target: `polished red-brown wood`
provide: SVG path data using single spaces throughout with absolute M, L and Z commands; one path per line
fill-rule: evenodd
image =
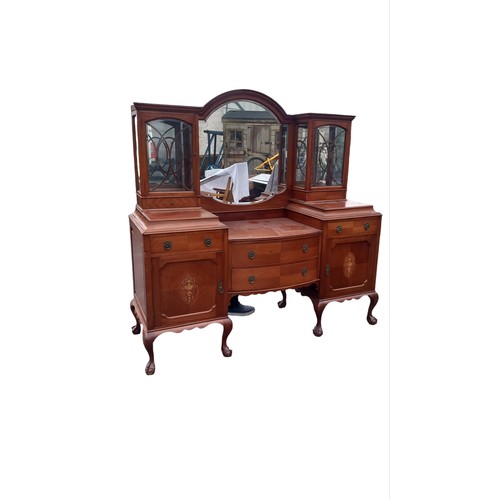
M 176 333 L 219 323 L 222 327 L 221 353 L 227 357 L 233 354 L 226 342 L 233 326 L 228 314 L 228 304 L 232 296 L 282 291 L 282 298 L 277 307 L 286 308 L 286 289 L 294 289 L 311 300 L 316 318 L 313 334 L 317 336 L 323 335 L 322 314 L 329 302 L 369 297 L 367 320 L 373 326 L 377 321 L 372 312 L 379 298 L 375 288 L 382 216 L 370 205 L 351 201 L 346 198 L 349 167 L 349 154 L 353 116 L 311 113 L 290 116 L 272 98 L 251 90 L 235 90 L 216 97 L 202 107 L 135 103 L 132 108 L 134 163 L 136 173 L 137 207 L 129 217 L 133 276 L 133 297 L 130 306 L 135 322 L 131 331 L 136 334 L 142 333 L 144 346 L 149 355 L 146 371 L 149 376 L 155 372 L 153 342 L 164 332 Z M 224 203 L 214 197 L 201 195 L 199 174 L 199 123 L 225 103 L 236 100 L 249 100 L 260 104 L 272 112 L 288 131 L 287 169 L 285 181 L 280 191 L 262 202 L 245 204 Z M 149 192 L 145 125 L 147 120 L 178 119 L 192 126 L 192 189 L 183 191 Z M 294 180 L 297 128 L 300 123 L 308 126 L 308 141 L 312 144 L 314 128 L 325 125 L 339 126 L 345 130 L 345 150 L 341 184 L 334 186 L 312 186 L 312 148 L 308 150 L 305 180 L 300 186 Z

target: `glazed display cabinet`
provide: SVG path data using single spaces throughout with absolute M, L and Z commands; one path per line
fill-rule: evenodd
M 133 268 L 133 295 L 131 309 L 136 321 L 132 329 L 134 334 L 142 333 L 144 345 L 149 355 L 146 371 L 150 376 L 155 370 L 153 342 L 163 332 L 178 332 L 215 323 L 223 325 L 221 350 L 225 357 L 233 353 L 226 343 L 233 326 L 228 314 L 229 301 L 233 296 L 282 291 L 279 307 L 286 307 L 287 290 L 293 290 L 310 299 L 316 317 L 313 332 L 317 337 L 323 334 L 322 315 L 327 303 L 368 296 L 367 322 L 373 326 L 377 321 L 372 313 L 378 299 L 375 287 L 382 215 L 369 204 L 350 201 L 346 197 L 353 116 L 322 114 L 289 115 L 273 100 L 264 94 L 249 90 L 236 90 L 219 95 L 202 107 L 135 103 L 131 107 L 137 206 L 129 217 Z

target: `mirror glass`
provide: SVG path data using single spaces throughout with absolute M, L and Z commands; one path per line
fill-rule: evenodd
M 264 201 L 285 188 L 287 137 L 287 127 L 282 127 L 278 119 L 270 110 L 258 103 L 246 100 L 229 101 L 217 109 L 204 121 L 200 120 L 199 127 L 200 186 L 202 194 L 226 203 L 256 203 Z

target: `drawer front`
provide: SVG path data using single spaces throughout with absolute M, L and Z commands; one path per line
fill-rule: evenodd
M 232 286 L 232 290 L 241 292 L 246 291 L 252 291 L 272 289 L 279 290 L 285 288 L 301 285 L 318 279 L 318 258 L 278 266 L 273 266 L 238 269 L 233 269 L 231 274 Z
M 298 286 L 318 279 L 318 258 L 310 259 L 310 260 L 283 265 L 281 269 L 281 274 L 280 285 L 282 288 Z
M 266 266 L 278 265 L 293 262 L 301 261 L 305 259 L 317 257 L 319 254 L 319 236 L 314 237 L 278 242 L 252 243 L 231 243 L 231 268 L 252 268 Z
M 375 234 L 379 231 L 380 225 L 380 218 L 372 218 L 366 217 L 366 218 L 342 220 L 328 223 L 327 236 L 329 238 L 346 237 L 363 235 L 368 234 Z
M 240 269 L 233 269 L 231 273 L 232 291 L 245 291 L 271 289 L 279 289 L 280 285 L 280 278 L 281 270 L 280 266 L 271 266 L 267 267 L 264 267 Z
M 282 242 L 281 251 L 281 263 L 295 262 L 304 260 L 305 259 L 311 259 L 319 255 L 319 236 L 313 237 Z
M 221 231 L 202 231 L 198 232 L 181 233 L 171 234 L 166 234 L 151 236 L 151 253 L 174 254 L 181 252 L 193 252 L 211 250 L 221 250 L 223 247 L 223 236 Z
M 231 267 L 236 268 L 258 267 L 276 265 L 280 264 L 281 243 L 277 242 L 272 243 L 232 243 L 230 247 L 231 249 Z

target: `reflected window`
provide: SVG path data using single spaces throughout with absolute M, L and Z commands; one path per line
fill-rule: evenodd
M 230 130 L 228 134 L 228 148 L 230 153 L 236 153 L 240 152 L 243 148 L 243 130 Z
M 346 130 L 333 124 L 315 128 L 314 135 L 313 183 L 313 186 L 342 186 Z
M 260 202 L 285 189 L 287 126 L 283 127 L 275 115 L 263 105 L 253 101 L 237 100 L 227 102 L 215 110 L 204 120 L 199 120 L 199 161 L 200 189 L 202 194 L 226 202 L 239 203 Z M 230 196 L 225 196 L 227 190 L 231 191 Z
M 146 127 L 148 166 L 148 181 L 150 191 L 192 190 L 192 128 L 190 124 L 177 119 L 160 119 L 147 122 Z

